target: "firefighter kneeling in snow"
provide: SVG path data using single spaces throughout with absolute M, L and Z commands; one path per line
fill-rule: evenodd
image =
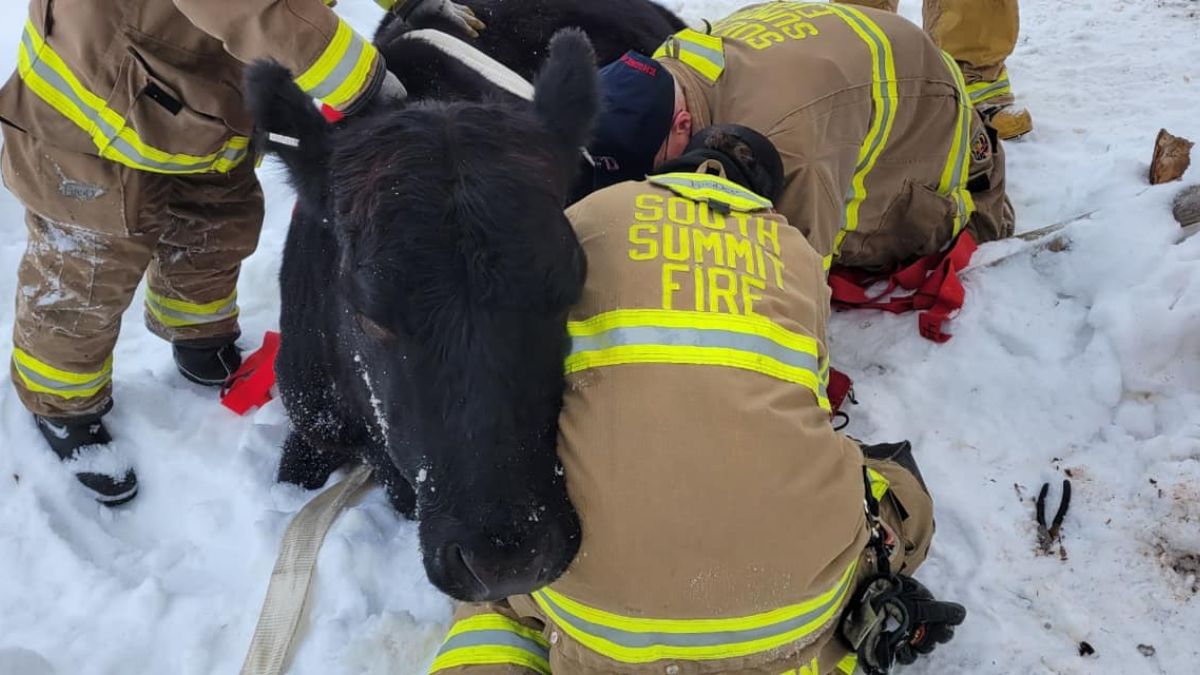
M 219 385 L 241 364 L 236 287 L 241 261 L 255 250 L 263 218 L 263 201 L 248 143 L 252 122 L 242 98 L 243 64 L 266 57 L 289 66 L 304 91 L 346 115 L 371 103 L 404 97 L 404 89 L 374 48 L 328 8 L 334 0 L 32 0 L 20 44 L 17 71 L 0 92 L 0 122 L 4 133 L 3 182 L 25 206 L 30 243 L 20 265 L 11 376 L 23 404 L 34 414 L 44 438 L 63 460 L 79 459 L 81 450 L 108 444 L 111 438 L 101 419 L 112 406 L 112 356 L 122 316 L 146 274 L 146 323 L 153 333 L 173 343 L 175 360 L 184 377 L 203 385 Z M 136 473 L 125 467 L 76 467 L 76 477 L 102 503 L 112 506 L 131 500 L 137 493 Z M 472 14 L 448 0 L 376 0 L 380 5 L 408 16 L 439 15 L 468 27 L 482 27 Z
M 581 552 L 563 577 L 547 588 L 498 603 L 463 605 L 430 672 L 497 675 L 686 674 L 820 675 L 851 672 L 884 673 L 950 639 L 966 612 L 957 604 L 940 602 L 909 576 L 926 557 L 934 529 L 931 502 L 907 444 L 865 447 L 833 430 L 825 387 L 828 364 L 825 333 L 830 301 L 820 254 L 771 206 L 783 183 L 782 161 L 767 139 L 744 127 L 715 126 L 696 136 L 685 153 L 645 181 L 625 182 L 595 193 L 567 212 L 588 256 L 588 283 L 569 321 L 568 387 L 561 416 L 559 451 L 584 530 Z

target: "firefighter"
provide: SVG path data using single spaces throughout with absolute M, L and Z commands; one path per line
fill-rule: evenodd
M 907 443 L 865 447 L 832 429 L 826 392 L 828 291 L 820 256 L 772 205 L 784 182 L 783 163 L 766 138 L 744 127 L 714 126 L 695 136 L 685 153 L 645 181 L 628 181 L 595 193 L 567 211 L 589 261 L 585 288 L 569 319 L 568 385 L 560 421 L 559 453 L 584 530 L 580 552 L 565 575 L 543 590 L 493 603 L 462 605 L 430 672 L 470 675 L 712 674 L 777 675 L 851 673 L 856 663 L 877 674 L 949 640 L 966 613 L 960 605 L 938 601 L 910 576 L 926 557 L 933 532 L 932 504 Z M 887 615 L 895 624 L 872 620 Z
M 1013 107 L 1014 100 L 1005 62 L 1014 51 L 1019 33 L 1019 0 L 924 0 L 923 16 L 925 29 L 937 44 L 955 58 L 963 71 L 971 100 L 995 129 L 1000 140 L 1011 140 L 1032 131 L 1032 121 L 1028 110 Z M 897 12 L 899 0 L 836 0 L 841 2 Z
M 712 25 L 708 34 L 687 28 L 666 41 L 651 59 L 632 51 L 600 71 L 605 104 L 590 151 L 596 162 L 592 188 L 645 176 L 654 166 L 677 156 L 693 134 L 715 123 L 745 124 L 769 136 L 783 157 L 786 181 L 778 208 L 808 239 L 826 263 L 871 270 L 888 270 L 907 260 L 936 253 L 965 231 L 980 243 L 1011 235 L 1014 216 L 1005 192 L 1003 153 L 970 103 L 960 69 L 920 29 L 895 14 L 841 4 L 774 2 L 746 7 Z
M 219 385 L 241 364 L 236 285 L 240 264 L 256 247 L 263 216 L 263 202 L 249 146 L 251 119 L 243 104 L 243 65 L 267 57 L 287 65 L 304 91 L 342 113 L 352 114 L 372 102 L 403 98 L 406 91 L 373 47 L 319 0 L 32 0 L 19 47 L 18 69 L 0 92 L 4 184 L 26 207 L 28 246 L 20 265 L 11 372 L 17 392 L 53 451 L 64 461 L 75 460 L 112 441 L 102 419 L 112 406 L 112 355 L 123 313 L 146 275 L 145 320 L 151 331 L 172 344 L 176 364 L 185 378 L 203 385 Z M 136 474 L 129 466 L 75 470 L 78 480 L 106 505 L 122 504 L 137 495 Z M 483 26 L 469 11 L 447 0 L 380 0 L 380 5 L 408 16 L 442 15 L 473 31 Z

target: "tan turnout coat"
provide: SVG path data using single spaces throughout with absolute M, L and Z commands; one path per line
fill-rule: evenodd
M 546 589 L 502 603 L 463 606 L 432 672 L 495 675 L 691 674 L 824 675 L 845 664 L 846 651 L 833 637 L 833 625 L 860 577 L 873 572 L 864 513 L 864 457 L 857 443 L 832 429 L 824 389 L 829 294 L 819 254 L 766 200 L 716 176 L 669 174 L 602 190 L 573 206 L 568 213 L 588 257 L 589 274 L 582 299 L 571 313 L 572 350 L 558 445 L 571 497 L 583 522 L 583 548 L 565 576 Z M 932 530 L 931 502 L 912 474 L 890 462 L 870 462 L 893 484 L 891 493 L 904 502 L 907 520 L 887 501 L 884 516 L 904 541 L 893 561 L 911 571 L 925 556 Z
M 892 13 L 840 4 L 773 2 L 748 6 L 712 24 L 710 35 L 687 29 L 673 37 L 655 54 L 681 84 L 695 129 L 723 123 L 744 124 L 767 135 L 783 156 L 787 184 L 778 208 L 828 262 L 850 267 L 886 270 L 909 259 L 938 251 L 966 228 L 981 242 L 1011 235 L 1012 211 L 1004 192 L 1004 162 L 1000 148 L 968 100 L 960 69 L 915 25 Z
M 0 93 L 0 119 L 60 149 L 100 156 L 144 170 L 166 173 L 226 172 L 244 159 L 252 122 L 244 103 L 244 65 L 258 59 L 274 59 L 289 68 L 306 91 L 336 107 L 352 107 L 382 81 L 384 65 L 376 50 L 319 0 L 33 0 L 20 44 L 18 69 Z

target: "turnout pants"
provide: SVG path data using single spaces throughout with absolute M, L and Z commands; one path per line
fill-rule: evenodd
M 1011 104 L 1014 100 L 1004 61 L 1014 52 L 1019 32 L 1019 17 L 1018 0 L 924 0 L 923 17 L 925 30 L 939 46 L 959 62 L 964 74 L 972 101 L 975 105 L 989 108 Z M 854 4 L 896 12 L 900 0 L 835 0 L 847 4 Z
M 720 660 L 706 662 L 702 667 L 684 662 L 621 663 L 594 653 L 574 659 L 565 656 L 567 636 L 543 615 L 530 596 L 514 596 L 503 602 L 462 604 L 456 612 L 453 624 L 431 667 L 430 675 L 612 675 L 658 675 L 662 673 L 722 675 L 846 675 L 855 672 L 856 659 L 835 635 L 836 616 L 816 640 L 794 653 L 783 654 L 768 664 L 748 669 L 733 659 L 726 669 Z M 898 539 L 891 560 L 892 570 L 912 575 L 927 557 L 934 531 L 933 504 L 907 444 L 867 447 L 866 465 L 886 477 L 890 486 L 880 503 L 880 516 Z M 874 564 L 865 551 L 857 574 L 860 581 L 875 575 Z M 819 517 L 819 514 L 797 514 L 797 527 L 805 517 Z M 581 653 L 580 645 L 573 645 L 571 651 Z
M 238 337 L 236 286 L 241 262 L 255 250 L 263 219 L 263 198 L 250 160 L 227 174 L 168 175 L 137 171 L 97 157 L 54 148 L 18 130 L 4 126 L 3 182 L 25 205 L 29 241 L 18 271 L 12 378 L 23 404 L 33 413 L 50 417 L 102 415 L 111 405 L 112 353 L 118 336 L 122 314 L 130 304 L 141 279 L 146 276 L 145 321 L 151 332 L 169 341 L 219 344 Z

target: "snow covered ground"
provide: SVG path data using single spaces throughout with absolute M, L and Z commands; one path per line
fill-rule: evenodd
M 850 312 L 834 320 L 835 360 L 857 380 L 859 400 L 850 433 L 865 440 L 911 439 L 936 500 L 939 528 L 932 557 L 920 575 L 937 593 L 966 603 L 971 614 L 956 640 L 910 674 L 1200 673 L 1200 238 L 1174 224 L 1168 206 L 1180 184 L 1149 188 L 1144 177 L 1158 128 L 1200 140 L 1200 3 L 1195 0 L 1025 0 L 1021 43 L 1010 65 L 1012 80 L 1035 119 L 1035 133 L 1008 146 L 1009 182 L 1023 232 L 1095 209 L 1095 214 L 1068 227 L 1061 250 L 1024 253 L 969 273 L 967 307 L 951 326 L 957 337 L 940 347 L 918 337 L 914 318 Z M 110 512 L 85 498 L 42 442 L 3 374 L 0 384 L 0 675 L 238 672 L 284 526 L 310 495 L 272 482 L 283 418 L 277 406 L 240 419 L 218 406 L 212 393 L 177 378 L 167 349 L 141 327 L 140 296 L 127 316 L 116 357 L 116 408 L 110 418 L 118 444 L 136 460 L 143 492 L 131 507 Z M 292 670 L 293 674 L 416 674 L 429 661 L 449 618 L 450 604 L 426 583 L 415 547 L 415 526 L 397 519 L 377 490 L 337 522 L 322 553 L 307 633 Z M 253 347 L 277 319 L 277 266 L 291 201 L 277 170 L 267 165 L 268 223 L 259 251 L 246 267 L 240 288 L 247 346 Z M 1032 499 L 1042 483 L 1071 476 L 1075 501 L 1063 527 L 1066 557 L 1037 555 Z M 9 353 L 16 265 L 25 244 L 20 206 L 5 193 L 0 203 L 0 353 Z M 10 0 L 0 8 L 0 72 L 12 70 L 26 3 Z M 688 18 L 719 17 L 738 4 L 737 0 L 667 1 Z M 344 0 L 338 7 L 368 34 L 378 15 L 366 0 Z M 919 21 L 920 2 L 903 0 L 902 12 Z M 980 256 L 1001 253 L 1011 242 L 986 246 Z M 1081 640 L 1095 647 L 1095 656 L 1080 657 Z

